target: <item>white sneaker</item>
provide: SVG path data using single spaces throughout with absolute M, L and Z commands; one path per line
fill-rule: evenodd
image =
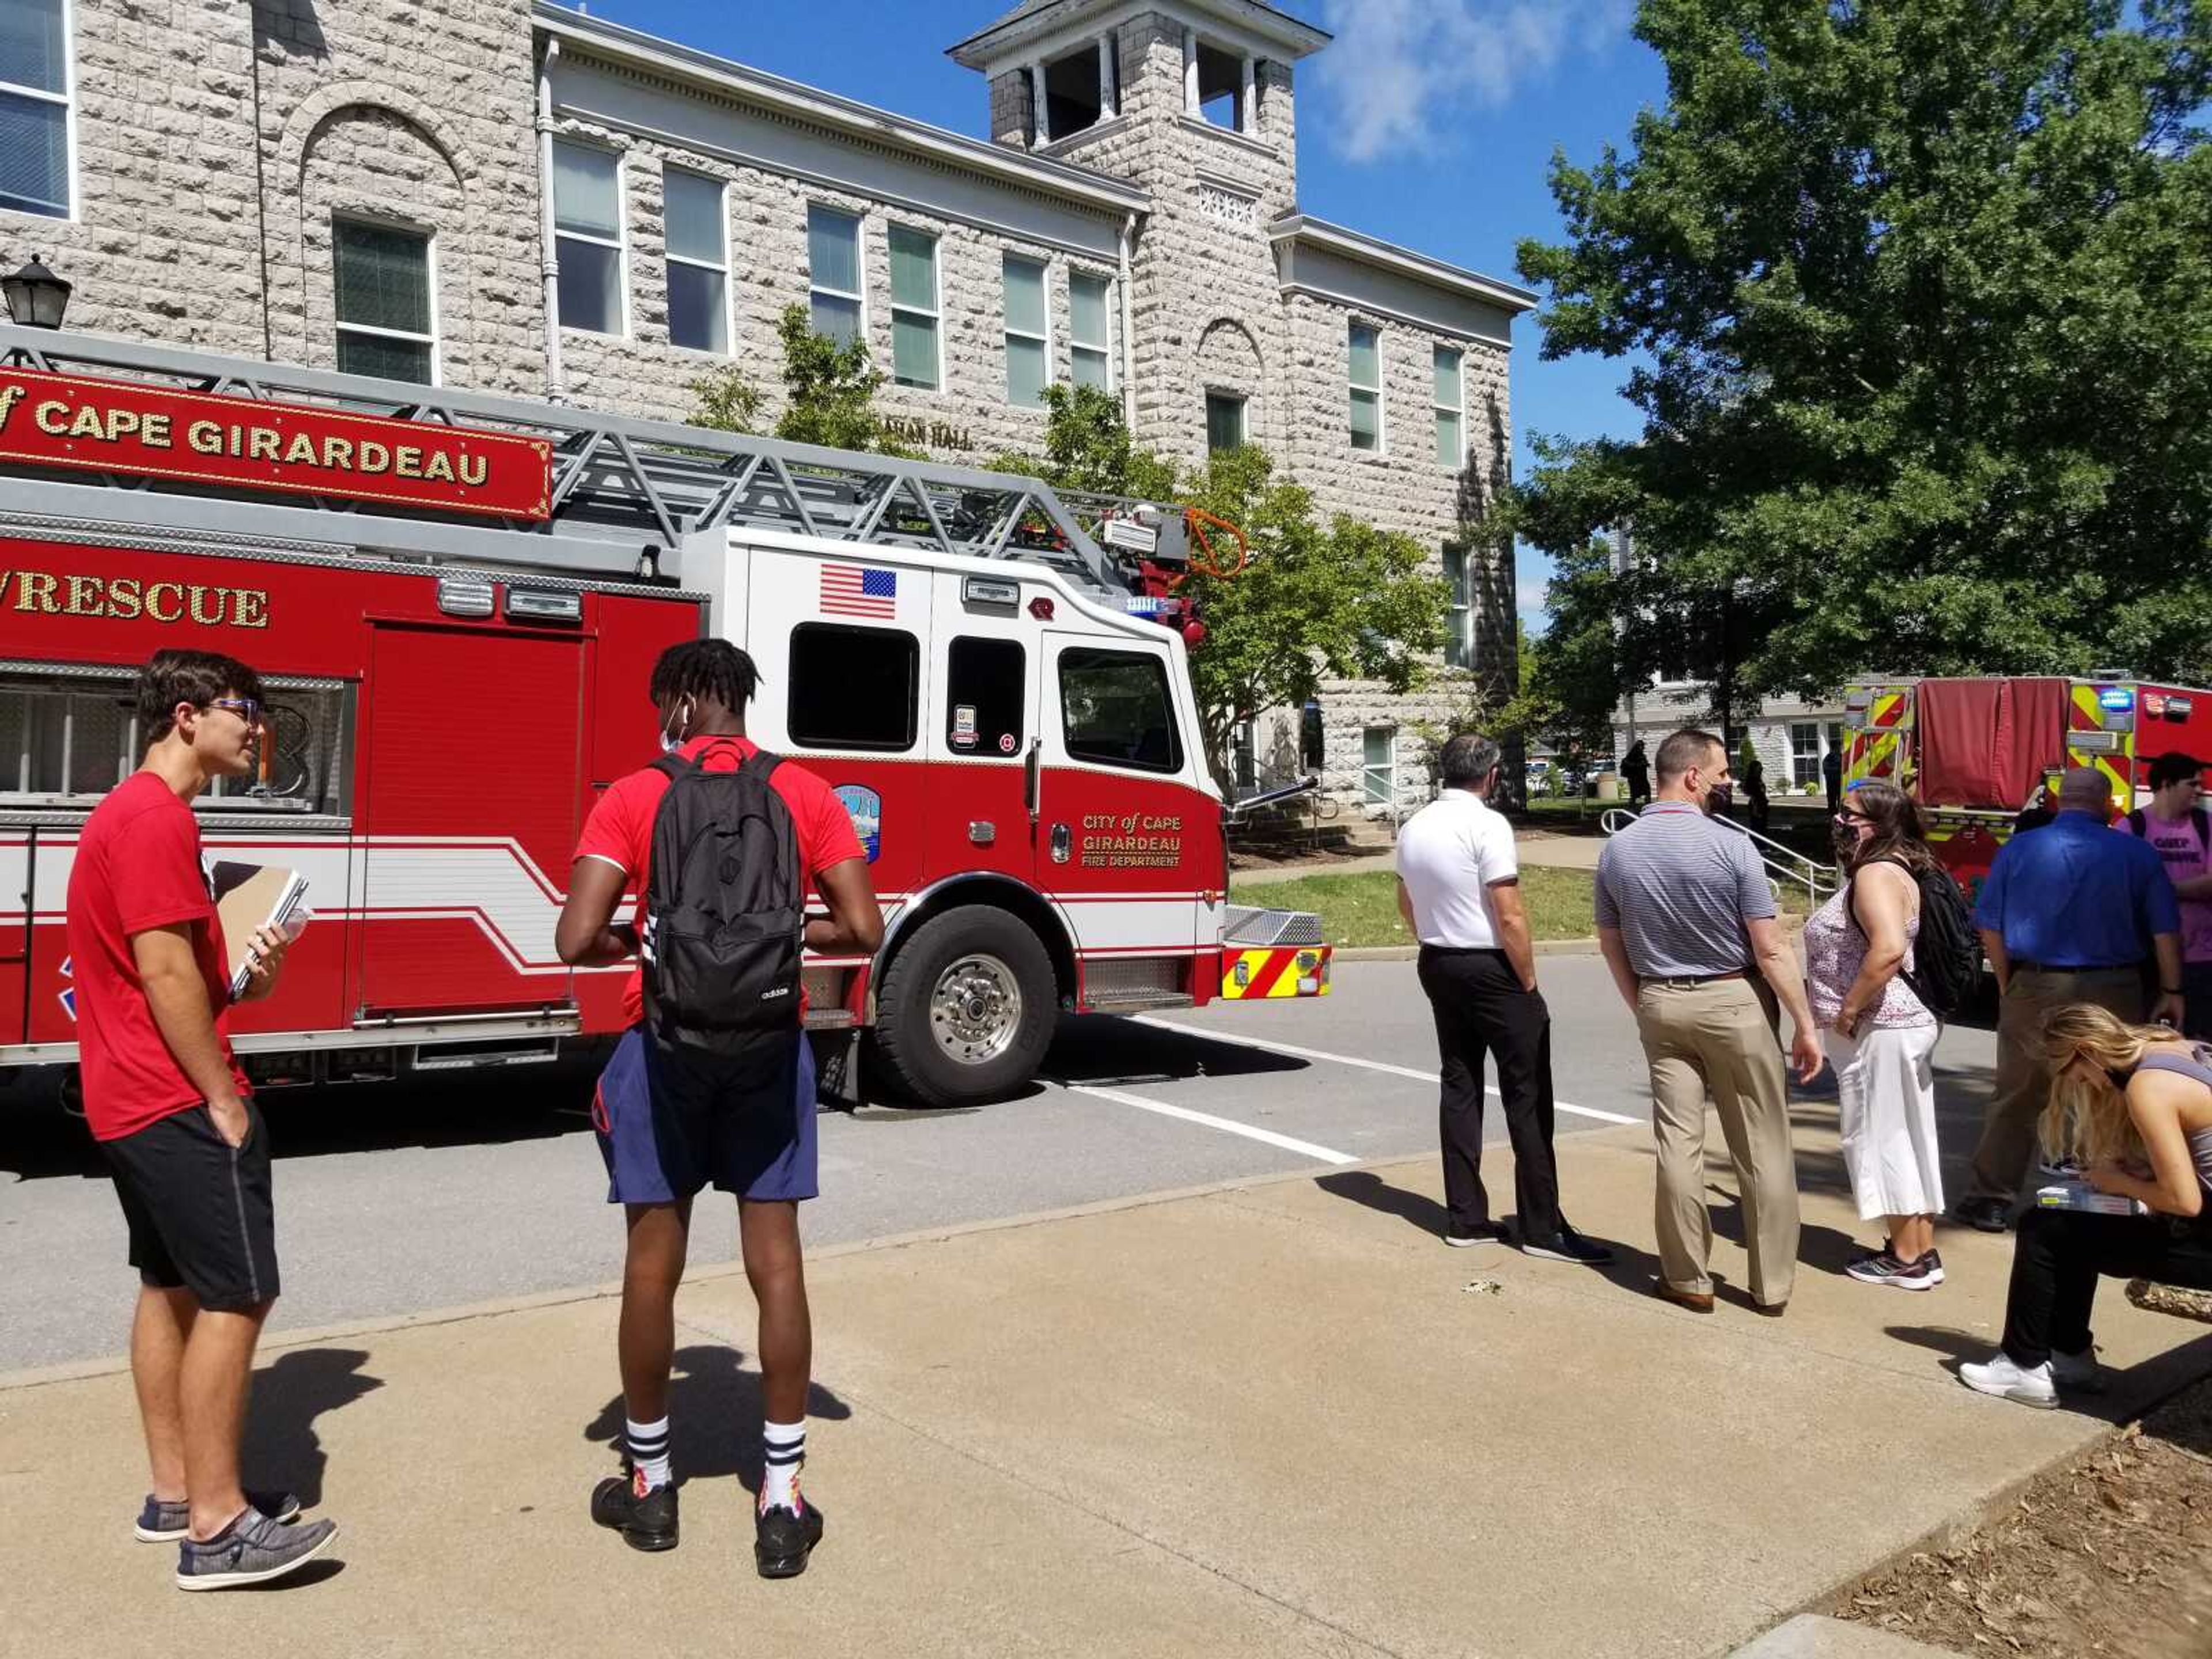
M 2103 1393 L 2108 1385 L 2106 1373 L 2096 1359 L 2094 1349 L 2093 1346 L 2075 1355 L 2054 1352 L 2049 1366 L 2057 1386 L 2066 1391 L 2094 1394 Z
M 1969 1389 L 2040 1409 L 2055 1409 L 2060 1403 L 2051 1364 L 2048 1362 L 2032 1368 L 2021 1368 L 2000 1350 L 1986 1364 L 1963 1363 L 1958 1375 Z
M 1499 1242 L 1494 1235 L 1463 1236 L 1448 1233 L 1443 1236 L 1443 1241 L 1448 1246 L 1456 1249 L 1468 1249 L 1496 1244 Z

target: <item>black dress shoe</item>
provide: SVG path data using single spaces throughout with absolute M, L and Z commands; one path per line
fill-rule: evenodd
M 757 1513 L 756 1561 L 759 1575 L 765 1578 L 786 1578 L 805 1572 L 811 1549 L 821 1541 L 825 1523 L 820 1510 L 801 1498 L 799 1511 L 780 1504 Z
M 1956 1220 L 1978 1231 L 1988 1233 L 2001 1233 L 2008 1230 L 2011 1206 L 2003 1200 L 1971 1197 L 1960 1200 L 1954 1206 L 1953 1214 Z
M 672 1481 L 653 1487 L 641 1494 L 635 1490 L 634 1476 L 612 1476 L 600 1481 L 592 1492 L 590 1507 L 592 1519 L 599 1525 L 618 1530 L 631 1547 L 646 1552 L 659 1552 L 675 1548 L 678 1542 L 678 1504 L 676 1486 Z
M 1558 1232 L 1547 1236 L 1524 1237 L 1520 1247 L 1524 1255 L 1591 1267 L 1608 1265 L 1615 1259 L 1613 1251 L 1584 1237 L 1570 1226 L 1563 1224 Z

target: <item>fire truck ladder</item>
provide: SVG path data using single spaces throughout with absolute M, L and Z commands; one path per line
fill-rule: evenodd
M 684 541 L 701 532 L 739 526 L 982 559 L 1029 561 L 1049 566 L 1119 610 L 1142 587 L 1137 553 L 1164 564 L 1184 557 L 1181 509 L 1108 497 L 1064 498 L 1035 478 L 551 405 L 451 387 L 434 387 L 186 350 L 114 337 L 0 325 L 0 366 L 125 379 L 250 402 L 282 400 L 437 425 L 476 428 L 552 441 L 551 517 L 546 522 L 483 519 L 466 525 L 404 510 L 312 496 L 280 504 L 207 485 L 29 468 L 0 459 L 9 499 L 0 519 L 32 527 L 49 520 L 142 529 L 171 545 L 255 532 L 313 551 L 366 550 L 432 559 L 681 581 Z

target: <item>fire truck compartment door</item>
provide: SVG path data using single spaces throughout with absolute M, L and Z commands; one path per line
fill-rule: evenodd
M 1918 687 L 1917 720 L 1921 757 L 1918 792 L 1924 803 L 1935 805 L 2017 811 L 2026 805 L 2063 751 L 2069 707 L 2068 682 L 2059 678 L 1964 678 L 1925 680 Z
M 1060 901 L 1081 956 L 1170 954 L 1212 944 L 1212 912 L 1198 903 L 1198 892 L 1218 882 L 1218 805 L 1199 782 L 1205 759 L 1189 734 L 1198 729 L 1186 678 L 1177 672 L 1166 641 L 1046 633 L 1040 805 L 1040 883 Z
M 369 681 L 362 700 L 366 760 L 360 827 L 366 841 L 361 981 L 363 1012 L 402 1013 L 568 1005 L 571 975 L 553 944 L 576 838 L 586 723 L 581 715 L 587 641 L 483 628 L 381 624 L 374 629 Z

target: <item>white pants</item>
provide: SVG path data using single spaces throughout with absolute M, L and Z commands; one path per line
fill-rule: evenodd
M 1856 1040 L 1824 1031 L 1823 1042 L 1838 1079 L 1843 1156 L 1861 1218 L 1938 1213 L 1944 1208 L 1933 1084 L 1932 1057 L 1941 1027 L 1866 1028 Z

